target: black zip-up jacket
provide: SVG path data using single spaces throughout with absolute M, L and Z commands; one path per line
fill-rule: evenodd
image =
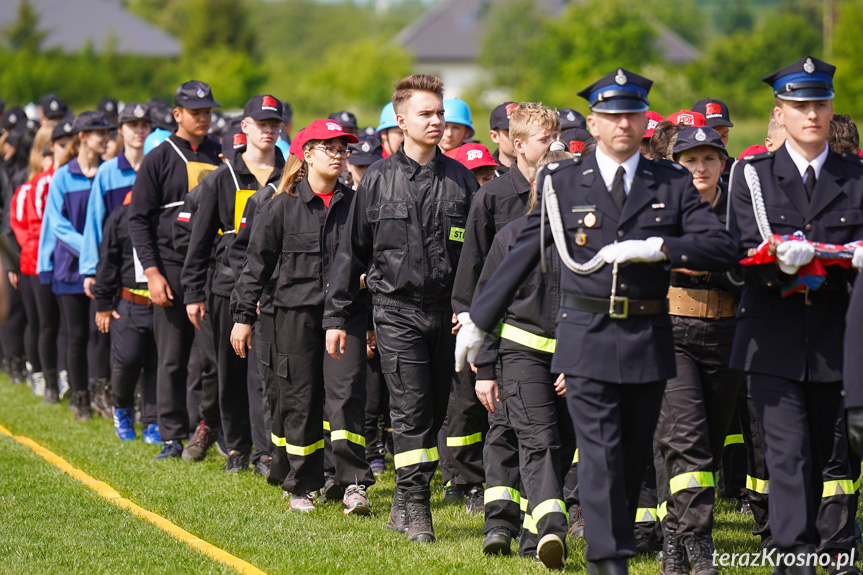
M 133 244 L 144 269 L 156 266 L 163 271 L 166 265 L 183 266 L 183 256 L 176 252 L 173 246 L 173 225 L 185 197 L 190 190 L 186 163 L 179 156 L 176 150 L 166 141 L 145 155 L 133 187 L 133 194 L 129 212 L 129 229 Z M 188 141 L 173 134 L 168 139 L 176 145 L 188 161 L 217 165 L 222 162 L 219 158 L 220 146 L 213 140 L 206 137 L 195 151 Z
M 323 305 L 328 288 L 333 265 L 355 192 L 338 181 L 328 210 L 323 200 L 312 191 L 306 177 L 295 187 L 300 197 L 294 197 L 285 192 L 274 197 L 265 204 L 252 230 L 243 271 L 238 280 L 232 300 L 232 315 L 235 323 L 252 324 L 256 321 L 256 308 L 265 285 L 278 264 L 281 268 L 273 302 L 276 307 L 291 308 Z
M 555 338 L 557 312 L 560 300 L 560 260 L 553 242 L 546 247 L 546 274 L 542 273 L 539 265 L 535 267 L 517 290 L 504 316 L 503 323 L 509 324 L 544 338 Z M 476 294 L 480 293 L 494 272 L 515 244 L 518 237 L 527 224 L 527 216 L 524 216 L 503 227 L 494 238 L 476 288 Z M 497 372 L 498 349 L 513 349 L 535 353 L 542 353 L 518 343 L 497 337 L 501 330 L 497 329 L 491 337 L 486 337 L 474 363 L 477 368 L 477 379 L 497 379 Z M 551 363 L 551 354 L 543 354 L 548 356 L 548 362 Z
M 274 182 L 255 192 L 248 200 L 245 213 L 246 224 L 238 231 L 237 236 L 230 249 L 242 254 L 243 260 L 243 266 L 245 266 L 245 259 L 252 234 L 254 230 L 256 218 L 261 214 L 268 202 L 274 194 L 278 186 Z M 274 315 L 274 299 L 276 286 L 279 278 L 280 268 L 278 264 L 263 289 L 259 302 L 260 312 L 271 316 Z M 235 285 L 231 295 L 231 309 L 233 314 L 239 300 Z M 231 254 L 232 260 L 240 256 Z
M 116 308 L 115 299 L 121 287 L 126 287 L 132 289 L 148 289 L 148 282 L 137 282 L 133 256 L 133 247 L 129 232 L 128 221 L 129 205 L 121 205 L 112 212 L 107 219 L 104 226 L 103 237 L 99 250 L 100 254 L 95 278 L 96 282 L 91 288 L 95 298 L 97 311 L 109 311 Z
M 452 294 L 452 306 L 455 313 L 468 311 L 486 258 L 496 234 L 506 225 L 526 215 L 532 186 L 515 164 L 512 169 L 482 186 L 471 204 L 465 232 L 465 242 L 459 262 Z
M 215 261 L 215 270 L 210 288 L 213 294 L 230 299 L 237 278 L 243 269 L 245 251 L 231 249 L 238 232 L 245 224 L 242 219 L 245 215 L 245 206 L 238 222 L 236 211 L 237 190 L 258 190 L 261 186 L 245 163 L 241 154 L 236 154 L 230 164 L 224 164 L 205 178 L 200 187 L 199 201 L 181 279 L 185 292 L 184 299 L 185 303 L 202 302 L 206 300 L 205 291 L 211 254 Z M 268 183 L 276 183 L 281 176 L 284 164 L 281 154 L 277 153 L 274 168 L 268 179 Z
M 470 203 L 479 185 L 472 172 L 438 150 L 434 159 L 424 166 L 407 157 L 402 146 L 396 153 L 373 164 L 364 175 L 354 200 L 346 232 L 346 241 L 342 243 L 333 274 L 323 324 L 325 329 L 344 329 L 350 313 L 347 308 L 359 298 L 359 276 L 367 271 L 366 284 L 372 296 L 372 305 L 433 311 L 451 311 L 451 298 L 455 274 L 462 248 L 464 232 Z

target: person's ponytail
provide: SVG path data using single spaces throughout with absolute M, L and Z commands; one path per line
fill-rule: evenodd
M 308 171 L 308 168 L 305 162 L 299 159 L 291 153 L 286 161 L 282 177 L 274 195 L 278 195 L 286 191 L 292 197 L 298 197 L 299 193 L 294 191 L 295 186 L 304 179 Z

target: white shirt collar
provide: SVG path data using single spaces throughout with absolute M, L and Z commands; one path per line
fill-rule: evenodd
M 820 177 L 820 172 L 826 160 L 829 149 L 829 145 L 825 142 L 824 150 L 810 163 L 792 147 L 787 140 L 784 145 L 792 160 L 798 169 L 801 179 L 805 180 L 805 175 L 807 168 L 811 165 L 815 172 L 816 179 Z
M 626 194 L 629 194 L 631 187 L 641 154 L 639 149 L 621 164 L 603 152 L 598 145 L 595 150 L 596 159 L 599 171 L 607 188 L 610 192 L 617 169 L 622 165 L 625 171 L 624 180 L 624 186 Z

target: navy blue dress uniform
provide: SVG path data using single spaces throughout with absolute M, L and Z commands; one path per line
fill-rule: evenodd
M 837 432 L 837 419 L 842 417 L 842 383 L 844 320 L 849 301 L 848 286 L 855 272 L 828 265 L 825 283 L 816 291 L 805 290 L 782 298 L 782 289 L 796 278 L 781 271 L 774 262 L 743 267 L 745 284 L 741 298 L 731 366 L 746 371 L 748 385 L 762 428 L 770 477 L 770 520 L 772 536 L 778 549 L 838 553 L 854 549 L 853 513 L 849 513 L 853 489 L 843 434 Z M 823 161 L 810 198 L 788 142 L 776 151 L 746 158 L 735 168 L 731 192 L 731 231 L 739 240 L 742 255 L 763 243 L 743 169 L 752 165 L 758 176 L 769 223 L 774 234 L 803 233 L 808 241 L 842 244 L 863 239 L 863 166 L 858 156 L 833 154 L 824 142 Z M 834 66 L 807 57 L 765 78 L 777 98 L 795 101 L 832 100 Z M 802 567 L 799 572 L 814 573 L 814 568 Z
M 673 338 L 666 300 L 671 267 L 723 272 L 733 264 L 736 250 L 732 239 L 697 193 L 687 171 L 640 157 L 636 146 L 629 160 L 635 164 L 628 196 L 620 211 L 603 179 L 597 157 L 602 153 L 602 141 L 596 153 L 585 159 L 550 165 L 542 172 L 558 190 L 566 247 L 576 262 L 588 262 L 605 246 L 620 241 L 661 237 L 668 262 L 621 264 L 616 284 L 618 302 L 609 313 L 613 274 L 610 264 L 587 276 L 562 271 L 562 297 L 557 319 L 557 346 L 551 371 L 567 375 L 567 402 L 579 442 L 579 487 L 587 545 L 588 573 L 625 573 L 626 559 L 636 554 L 633 526 L 639 488 L 650 453 L 650 446 L 666 380 L 676 375 Z M 476 326 L 488 333 L 493 330 L 520 284 L 540 259 L 541 211 L 539 205 L 529 218 L 527 227 L 489 282 L 489 287 L 472 303 L 470 315 Z M 645 111 L 651 81 L 619 68 L 581 92 L 594 112 L 635 114 Z
M 738 390 L 743 382 L 743 373 L 728 367 L 736 322 L 735 318 L 739 288 L 724 274 L 694 275 L 673 271 L 668 297 L 674 334 L 677 376 L 667 382 L 656 430 L 654 456 L 657 475 L 657 493 L 661 508 L 664 501 L 662 522 L 665 546 L 665 573 L 688 573 L 687 557 L 694 573 L 713 569 L 713 510 L 715 499 L 714 472 L 718 470 L 729 424 L 733 414 Z M 687 127 L 680 132 L 673 148 L 674 157 L 687 150 L 708 146 L 724 157 L 726 152 L 719 133 L 710 128 Z M 716 202 L 710 207 L 724 225 L 727 211 L 727 186 L 718 184 Z

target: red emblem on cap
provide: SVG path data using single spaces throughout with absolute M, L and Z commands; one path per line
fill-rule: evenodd
M 277 109 L 278 103 L 274 97 L 270 96 L 263 96 L 262 109 L 275 110 Z
M 580 154 L 583 152 L 585 144 L 583 141 L 573 140 L 569 142 L 570 153 L 575 153 Z
M 720 105 L 716 103 L 706 103 L 706 115 L 710 116 L 713 115 L 721 115 L 722 111 Z
M 514 110 L 518 107 L 518 104 L 514 103 L 505 106 L 507 116 L 508 120 Z
M 247 140 L 245 133 L 235 133 L 233 136 L 233 148 L 237 148 L 247 145 Z

